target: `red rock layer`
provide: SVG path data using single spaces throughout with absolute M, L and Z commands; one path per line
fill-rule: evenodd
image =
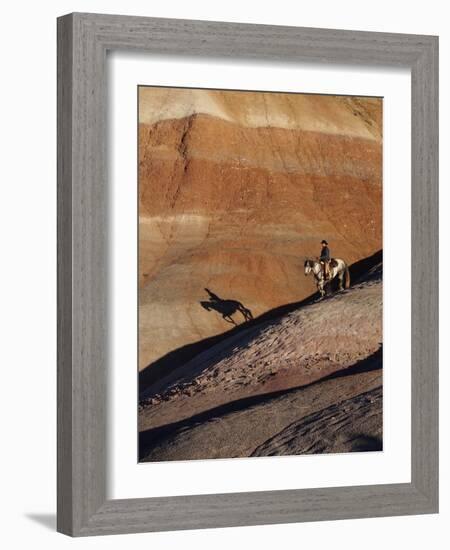
M 371 255 L 382 247 L 382 139 L 341 134 L 336 129 L 331 133 L 272 127 L 247 127 L 211 115 L 194 114 L 185 118 L 162 120 L 150 125 L 140 123 L 139 131 L 139 212 L 140 216 L 139 267 L 140 287 L 139 368 L 143 368 L 174 349 L 224 331 L 233 327 L 215 311 L 206 311 L 199 302 L 206 299 L 205 286 L 223 299 L 239 300 L 256 316 L 275 306 L 300 300 L 315 291 L 312 280 L 303 276 L 303 260 L 319 253 L 321 239 L 326 238 L 330 243 L 332 254 L 350 263 Z M 352 113 L 370 128 L 380 123 L 381 102 Z M 244 320 L 238 312 L 233 318 L 239 323 Z

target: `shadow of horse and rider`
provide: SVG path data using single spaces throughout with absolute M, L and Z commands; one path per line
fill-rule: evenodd
M 232 318 L 235 313 L 239 313 L 242 315 L 244 322 L 253 320 L 253 316 L 251 310 L 245 306 L 239 301 L 231 299 L 225 299 L 221 298 L 207 288 L 204 288 L 209 297 L 209 301 L 201 301 L 200 304 L 206 311 L 215 311 L 220 314 L 225 321 L 236 326 L 239 324 Z
M 332 258 L 329 263 L 328 273 L 325 271 L 323 263 L 319 260 L 306 260 L 304 264 L 304 271 L 305 275 L 313 274 L 320 296 L 324 297 L 328 290 L 332 292 L 331 284 L 335 278 L 338 282 L 339 290 L 349 289 L 350 283 L 350 275 L 348 266 L 344 261 L 338 258 Z M 207 311 L 215 311 L 220 314 L 225 321 L 238 327 L 238 324 L 232 316 L 238 312 L 242 315 L 244 323 L 253 319 L 252 311 L 239 301 L 231 299 L 224 299 L 220 297 L 207 288 L 204 288 L 209 297 L 208 301 L 200 301 L 200 305 Z

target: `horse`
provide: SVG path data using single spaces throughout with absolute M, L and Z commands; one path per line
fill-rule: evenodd
M 330 261 L 330 270 L 329 277 L 326 281 L 325 279 L 323 267 L 320 261 L 307 259 L 304 264 L 304 269 L 305 277 L 311 273 L 313 274 L 316 282 L 317 288 L 319 291 L 322 298 L 325 294 L 325 288 L 326 284 L 332 281 L 337 276 L 339 280 L 339 290 L 348 289 L 350 286 L 350 275 L 348 265 L 341 259 L 335 258 Z

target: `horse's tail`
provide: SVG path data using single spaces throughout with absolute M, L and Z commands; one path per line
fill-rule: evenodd
M 345 269 L 345 280 L 344 284 L 346 290 L 347 289 L 350 287 L 350 274 L 348 266 L 346 266 Z

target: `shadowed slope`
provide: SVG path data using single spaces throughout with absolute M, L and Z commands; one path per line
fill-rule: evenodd
M 363 280 L 350 289 L 320 301 L 312 303 L 273 320 L 263 322 L 236 333 L 202 353 L 150 386 L 142 396 L 139 418 L 140 430 L 150 429 L 184 419 L 221 405 L 247 397 L 265 394 L 309 384 L 330 374 L 347 368 L 378 351 L 382 338 L 382 294 L 381 273 L 376 274 L 376 269 L 367 281 Z
M 139 372 L 139 392 L 142 396 L 149 386 L 188 362 L 201 353 L 231 337 L 267 321 L 273 320 L 314 302 L 319 298 L 318 292 L 301 301 L 280 306 L 266 312 L 256 318 L 223 333 L 179 348 L 170 352 Z M 381 276 L 382 251 L 378 251 L 371 256 L 353 264 L 350 267 L 351 280 L 354 285 L 363 278 L 371 277 L 370 273 L 375 271 L 375 276 Z
M 178 460 L 251 456 L 257 448 L 291 424 L 306 416 L 359 394 L 381 386 L 382 382 L 382 354 L 380 349 L 370 357 L 345 370 L 333 374 L 307 386 L 260 396 L 251 397 L 223 405 L 182 421 L 140 433 L 139 444 L 141 460 L 147 461 Z

